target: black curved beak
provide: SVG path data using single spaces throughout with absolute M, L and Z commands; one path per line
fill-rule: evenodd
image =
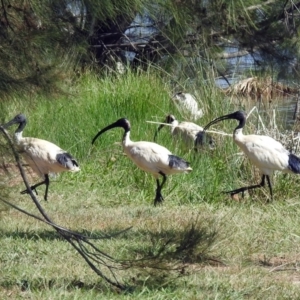
M 234 113 L 230 113 L 232 114 L 225 115 L 217 118 L 213 120 L 204 127 L 203 131 L 205 131 L 212 125 L 224 120 L 229 119 L 236 119 L 236 118 Z
M 95 136 L 92 141 L 92 146 L 96 140 L 100 135 L 109 130 L 116 127 L 122 127 L 118 124 L 115 124 L 118 122 L 114 122 L 116 123 L 113 123 L 104 128 L 98 132 Z
M 129 131 L 130 129 L 130 125 L 129 121 L 125 118 L 122 118 L 111 124 L 99 131 L 93 139 L 92 142 L 93 145 L 94 143 L 99 136 L 103 133 L 113 128 L 118 127 L 122 127 L 125 131 Z
M 154 141 L 156 141 L 157 135 L 159 132 L 164 126 L 162 123 L 157 129 L 154 135 Z
M 19 123 L 14 119 L 12 119 L 12 120 L 2 125 L 1 126 L 1 127 L 6 129 L 7 128 L 13 125 Z

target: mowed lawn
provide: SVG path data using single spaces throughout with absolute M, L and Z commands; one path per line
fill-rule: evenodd
M 0 299 L 229 299 L 298 299 L 300 294 L 299 253 L 300 228 L 299 215 L 300 211 L 298 187 L 300 183 L 298 176 L 278 174 L 273 177 L 274 201 L 267 204 L 268 189 L 257 190 L 244 198 L 234 199 L 220 192 L 260 181 L 258 174 L 233 143 L 230 136 L 214 135 L 217 148 L 213 151 L 205 148 L 199 153 L 187 151 L 178 143 L 173 142 L 168 128 L 163 128 L 156 141 L 190 162 L 193 169 L 192 173 L 169 176 L 162 192 L 165 200 L 161 206 L 153 207 L 156 183 L 153 177 L 138 169 L 124 154 L 120 145 L 123 129 L 117 128 L 102 135 L 92 147 L 91 142 L 98 130 L 122 117 L 127 117 L 132 123 L 131 139 L 153 141 L 154 133 L 158 125 L 146 121 L 162 121 L 169 112 L 183 120 L 188 119 L 170 100 L 170 90 L 167 84 L 151 73 L 139 74 L 130 73 L 123 77 L 101 79 L 86 75 L 75 83 L 69 91 L 56 99 L 19 99 L 1 104 L 1 121 L 6 122 L 20 112 L 25 113 L 29 121 L 23 135 L 46 139 L 57 144 L 74 155 L 80 163 L 81 171 L 77 173 L 65 173 L 50 178 L 49 198 L 47 202 L 43 200 L 44 186 L 38 188 L 38 200 L 48 215 L 56 224 L 66 228 L 103 238 L 92 241 L 102 251 L 115 259 L 114 266 L 111 273 L 104 265 L 98 264 L 99 269 L 112 280 L 128 287 L 126 291 L 119 290 L 98 276 L 71 245 L 61 238 L 52 227 L 13 208 L 0 204 L 1 255 Z M 19 195 L 24 187 L 13 158 L 6 145 L 5 139 L 1 136 L 1 152 L 2 162 L 7 164 L 9 173 L 1 169 L 1 199 L 5 199 L 25 210 L 36 215 L 41 216 L 29 195 Z M 236 109 L 216 91 L 212 95 L 214 99 L 207 99 L 205 90 L 201 99 L 206 115 L 197 123 L 203 126 L 213 118 Z M 217 129 L 230 133 L 237 124 L 233 121 L 217 125 Z M 30 183 L 36 183 L 38 178 L 26 169 Z M 244 133 L 254 132 L 251 119 Z M 10 128 L 8 132 L 13 133 L 16 128 Z

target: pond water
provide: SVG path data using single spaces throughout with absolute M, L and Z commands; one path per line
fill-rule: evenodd
M 294 126 L 297 114 L 298 106 L 298 98 L 294 97 L 289 97 L 289 98 L 282 100 L 277 104 L 277 108 L 278 114 L 281 118 L 284 125 L 285 124 L 285 129 L 290 129 Z
M 297 111 L 300 107 L 298 109 L 298 101 L 299 101 L 297 96 L 292 96 L 288 97 L 273 99 L 270 103 L 269 101 L 263 102 L 264 101 L 246 100 L 238 105 L 242 107 L 249 113 L 255 105 L 257 110 L 264 120 L 268 120 L 271 122 L 268 124 L 264 124 L 268 127 L 274 127 L 274 123 L 279 129 L 291 130 L 293 129 L 297 115 Z

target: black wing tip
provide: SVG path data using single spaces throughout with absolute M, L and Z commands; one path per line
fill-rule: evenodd
M 176 167 L 179 168 L 184 169 L 189 167 L 190 165 L 190 163 L 179 157 L 171 154 L 169 156 L 169 166 L 172 168 Z
M 289 156 L 289 162 L 288 160 L 289 168 L 290 170 L 295 173 L 300 174 L 300 158 L 294 154 L 290 153 Z
M 67 166 L 70 161 L 74 167 L 75 166 L 79 167 L 79 165 L 75 159 L 70 153 L 66 152 L 61 152 L 63 153 L 59 153 L 56 155 L 56 159 L 61 165 L 66 166 Z

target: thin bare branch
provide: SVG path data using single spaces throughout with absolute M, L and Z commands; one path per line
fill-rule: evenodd
M 52 221 L 43 208 L 40 204 L 36 197 L 32 192 L 25 173 L 20 160 L 19 155 L 10 136 L 4 128 L 0 125 L 0 131 L 2 132 L 12 151 L 21 175 L 27 189 L 34 203 L 43 217 L 43 218 L 30 213 L 1 198 L 0 199 L 3 202 L 28 215 L 53 227 L 61 237 L 68 241 L 83 258 L 96 274 L 105 280 L 110 284 L 122 290 L 126 289 L 126 286 L 122 284 L 117 280 L 115 275 L 112 270 L 113 266 L 107 263 L 107 260 L 116 265 L 115 269 L 121 269 L 122 265 L 115 259 L 99 249 L 91 242 L 89 237 L 62 227 L 57 225 Z M 97 265 L 101 264 L 107 269 L 108 269 L 113 279 L 111 279 L 105 275 Z M 87 246 L 91 247 L 96 253 L 92 254 L 88 249 Z

